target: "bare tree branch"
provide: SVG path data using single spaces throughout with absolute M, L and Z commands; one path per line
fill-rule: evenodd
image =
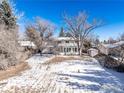
M 97 28 L 102 26 L 103 25 L 102 21 L 93 20 L 93 23 L 91 24 L 88 23 L 89 19 L 88 21 L 88 15 L 84 12 L 80 12 L 77 16 L 73 17 L 72 17 L 65 15 L 64 16 L 64 20 L 67 26 L 67 28 L 69 31 L 69 32 L 73 38 L 77 41 L 79 42 L 77 42 L 79 53 L 80 54 L 81 54 L 83 46 L 83 44 L 86 39 L 91 32 L 93 32 L 93 30 Z

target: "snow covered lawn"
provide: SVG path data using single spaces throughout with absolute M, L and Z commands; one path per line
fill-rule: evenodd
M 45 65 L 41 64 L 43 63 L 47 60 L 51 58 L 52 57 L 45 57 L 35 56 L 27 60 L 27 61 L 31 67 L 31 69 L 23 72 L 22 74 L 18 76 L 12 77 L 6 80 L 0 81 L 0 93 L 124 93 L 124 75 L 123 73 L 119 73 L 108 69 L 102 68 L 99 64 L 95 59 L 91 58 L 88 60 L 71 60 L 59 63 L 60 64 L 55 64 Z M 8 90 L 10 92 L 4 92 Z

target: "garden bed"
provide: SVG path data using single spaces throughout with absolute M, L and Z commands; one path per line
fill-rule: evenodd
M 69 60 L 88 60 L 90 58 L 87 56 L 82 56 L 84 57 L 76 56 L 64 56 L 58 55 L 60 56 L 55 56 L 43 63 L 43 64 L 47 65 L 52 64 L 56 64 Z

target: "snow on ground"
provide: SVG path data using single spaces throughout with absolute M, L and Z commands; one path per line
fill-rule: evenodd
M 32 68 L 31 69 L 24 72 L 21 75 L 10 78 L 6 80 L 0 81 L 0 89 L 0 93 L 4 93 L 3 91 L 9 90 L 13 91 L 10 93 L 124 93 L 124 75 L 123 73 L 119 73 L 108 69 L 102 68 L 96 60 L 94 59 L 93 58 L 87 61 L 81 60 L 72 60 L 63 62 L 58 64 L 44 65 L 42 63 L 51 58 L 49 57 L 45 57 L 35 56 L 27 60 L 27 61 Z M 2 86 L 1 84 L 2 82 L 3 84 Z M 19 92 L 22 91 L 24 92 Z

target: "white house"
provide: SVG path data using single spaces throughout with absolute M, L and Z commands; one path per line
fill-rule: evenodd
M 78 48 L 75 40 L 71 37 L 60 37 L 56 38 L 57 45 L 59 54 L 64 55 L 74 55 L 78 54 Z
M 36 47 L 34 43 L 30 41 L 24 40 L 19 40 L 18 43 L 20 47 L 20 49 L 19 47 L 20 51 L 23 51 L 31 49 L 36 49 Z
M 25 41 L 27 40 L 23 41 L 19 41 L 17 42 L 21 45 L 19 46 L 26 47 L 35 47 L 35 44 L 33 42 L 29 41 Z

